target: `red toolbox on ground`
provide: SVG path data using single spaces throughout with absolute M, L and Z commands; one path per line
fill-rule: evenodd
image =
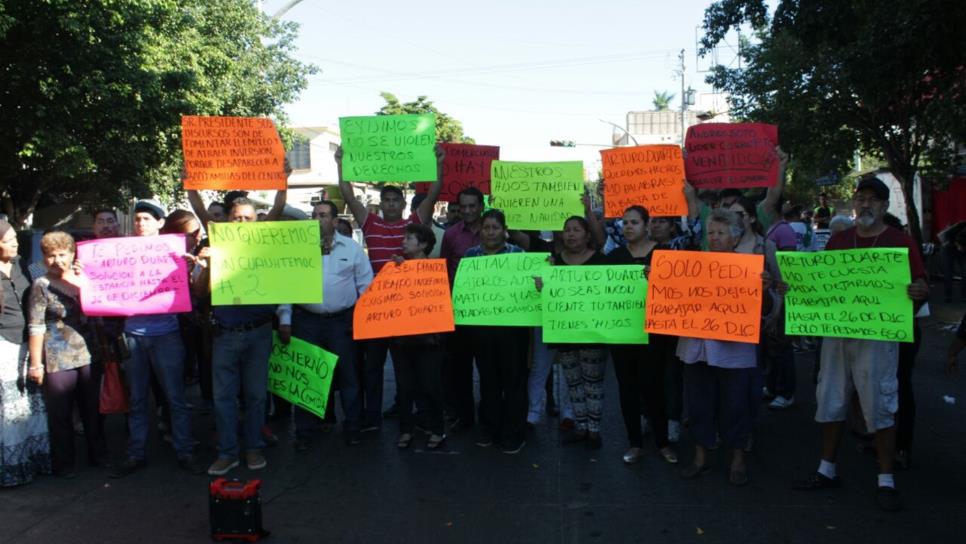
M 209 511 L 212 539 L 217 541 L 228 540 L 239 540 L 254 542 L 266 537 L 269 533 L 263 529 L 260 492 L 261 480 L 252 480 L 244 482 L 219 478 L 209 483 Z

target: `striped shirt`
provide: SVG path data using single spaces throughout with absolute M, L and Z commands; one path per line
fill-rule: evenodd
M 417 214 L 413 213 L 409 218 L 390 223 L 371 211 L 362 227 L 365 243 L 368 250 L 368 256 L 374 273 L 378 273 L 385 264 L 390 261 L 393 255 L 401 255 L 403 242 L 407 226 L 411 224 L 420 224 L 420 220 Z

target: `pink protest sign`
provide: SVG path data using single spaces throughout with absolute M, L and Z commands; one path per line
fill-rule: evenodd
M 169 234 L 159 236 L 114 238 L 85 241 L 77 244 L 77 258 L 83 266 L 83 285 L 81 289 L 81 305 L 85 314 L 91 316 L 124 316 L 177 313 L 191 311 L 187 263 L 183 257 L 186 245 L 183 234 Z
M 781 162 L 774 148 L 778 145 L 778 126 L 760 123 L 703 123 L 689 127 L 685 140 L 686 153 L 685 168 L 687 180 L 696 188 L 722 189 L 727 188 L 770 187 L 776 184 Z

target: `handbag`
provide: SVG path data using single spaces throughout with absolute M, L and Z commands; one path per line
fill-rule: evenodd
M 101 385 L 99 399 L 99 409 L 100 413 L 105 415 L 109 414 L 128 413 L 130 410 L 128 399 L 128 392 L 121 378 L 120 364 L 115 361 L 109 360 L 104 363 L 104 373 Z

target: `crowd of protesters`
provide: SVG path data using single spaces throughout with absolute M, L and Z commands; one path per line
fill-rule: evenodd
M 687 217 L 651 216 L 643 206 L 630 206 L 619 219 L 605 220 L 586 195 L 584 215 L 569 217 L 556 232 L 511 231 L 498 205 L 485 211 L 483 194 L 473 187 L 461 191 L 440 223 L 432 218 L 442 182 L 413 198 L 407 215 L 404 189 L 392 184 L 382 187 L 378 214 L 354 198 L 352 185 L 341 179 L 341 150 L 337 155 L 341 192 L 365 240 L 365 249 L 352 239 L 352 226 L 330 199 L 315 203 L 310 216 L 320 224 L 324 302 L 316 304 L 211 306 L 208 244 L 203 235 L 209 223 L 286 220 L 284 190 L 265 215 L 241 191 L 206 206 L 198 192 L 187 192 L 192 209 L 168 212 L 158 200 L 139 200 L 133 209 L 134 236 L 184 233 L 193 301 L 193 312 L 116 318 L 87 317 L 81 310 L 77 277 L 84 274 L 73 237 L 62 231 L 47 232 L 40 241 L 43 258 L 28 269 L 18 255 L 16 231 L 0 220 L 0 371 L 2 375 L 2 486 L 19 485 L 47 472 L 69 479 L 77 474 L 75 417 L 81 422 L 89 465 L 111 467 L 113 476 L 122 477 L 146 466 L 146 447 L 153 415 L 184 471 L 223 476 L 243 462 L 252 471 L 266 467 L 265 447 L 278 440 L 267 423 L 268 415 L 292 421 L 296 451 L 305 452 L 337 422 L 333 401 L 322 418 L 267 393 L 268 365 L 275 330 L 283 343 L 296 336 L 340 357 L 332 392 L 338 391 L 342 436 L 347 447 L 361 443 L 364 434 L 381 428 L 387 415 L 398 419 L 397 447 L 405 450 L 419 438 L 429 450 L 444 447 L 449 433 L 474 433 L 475 445 L 513 455 L 525 448 L 529 427 L 559 413 L 563 445 L 601 449 L 605 399 L 604 377 L 613 364 L 627 445 L 623 463 L 640 462 L 648 430 L 659 458 L 672 465 L 680 461 L 675 445 L 686 427 L 695 445 L 680 475 L 696 479 L 712 470 L 711 454 L 718 447 L 730 451 L 729 482 L 744 486 L 750 479 L 745 453 L 752 449 L 755 419 L 763 400 L 775 411 L 793 406 L 797 389 L 794 338 L 785 335 L 782 303 L 785 290 L 775 252 L 885 247 L 908 247 L 911 279 L 907 294 L 918 310 L 930 294 L 919 247 L 887 214 L 890 190 L 874 176 L 861 179 L 854 190 L 850 215 L 834 210 L 824 193 L 813 210 L 782 201 L 785 154 L 776 149 L 784 164 L 778 182 L 758 201 L 738 189 L 699 193 L 686 183 Z M 359 341 L 352 339 L 352 314 L 356 301 L 387 262 L 439 257 L 446 260 L 451 283 L 461 260 L 517 252 L 548 252 L 551 266 L 622 264 L 649 267 L 654 250 L 700 250 L 764 255 L 761 341 L 756 344 L 651 334 L 648 345 L 547 344 L 537 327 L 457 326 L 455 332 Z M 878 454 L 877 503 L 888 511 L 901 507 L 892 467 L 909 463 L 914 409 L 910 372 L 921 335 L 911 344 L 841 338 L 812 339 L 817 365 L 817 420 L 822 426 L 822 445 L 817 472 L 795 484 L 800 490 L 839 487 L 835 456 L 852 399 Z M 127 445 L 119 460 L 110 457 L 98 404 L 103 362 L 122 361 L 128 388 Z M 216 457 L 202 464 L 186 388 L 198 383 L 201 402 L 213 410 Z M 119 236 L 117 213 L 108 209 L 95 212 L 93 230 L 96 239 Z M 392 408 L 383 413 L 383 371 L 390 359 L 397 383 Z M 952 372 L 966 336 L 961 325 L 946 368 Z M 563 395 L 552 386 L 555 363 L 566 386 Z M 948 235 L 954 251 L 963 252 L 962 231 Z M 479 396 L 474 390 L 474 364 L 479 377 Z

